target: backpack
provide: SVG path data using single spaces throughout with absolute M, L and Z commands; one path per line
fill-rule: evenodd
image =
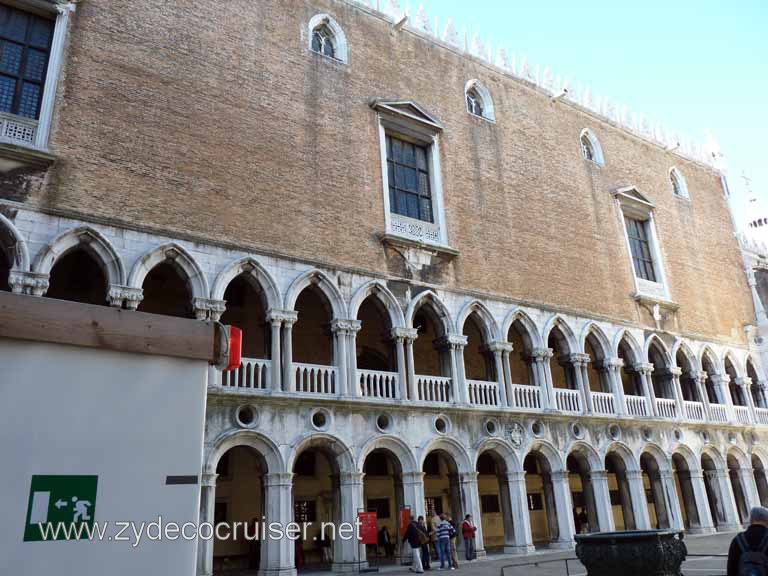
M 765 536 L 757 549 L 751 549 L 743 532 L 736 537 L 736 541 L 741 550 L 741 554 L 738 565 L 737 576 L 768 576 L 768 535 Z

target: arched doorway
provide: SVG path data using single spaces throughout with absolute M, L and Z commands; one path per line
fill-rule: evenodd
M 688 463 L 685 457 L 679 453 L 675 453 L 672 457 L 672 464 L 675 486 L 678 495 L 678 499 L 681 503 L 681 510 L 683 518 L 683 524 L 687 530 L 696 532 L 701 530 L 703 526 L 699 513 L 696 497 L 696 493 Z
M 256 574 L 259 568 L 265 568 L 262 560 L 266 555 L 266 541 L 260 538 L 261 526 L 264 522 L 265 506 L 264 477 L 267 473 L 266 460 L 255 450 L 246 446 L 236 446 L 224 453 L 219 460 L 216 470 L 216 497 L 214 511 L 214 526 L 223 523 L 229 524 L 229 532 L 221 535 L 230 537 L 221 540 L 214 538 L 213 549 L 213 575 Z M 240 526 L 236 533 L 232 527 L 238 522 Z
M 576 534 L 582 534 L 601 531 L 598 509 L 598 504 L 592 479 L 592 468 L 587 454 L 577 448 L 569 454 L 566 461 L 573 508 L 572 512 Z
M 477 458 L 476 469 L 478 476 L 478 491 L 480 499 L 481 519 L 474 519 L 476 523 L 481 522 L 483 542 L 483 548 L 487 551 L 514 551 L 516 541 L 515 536 L 513 512 L 510 491 L 508 469 L 506 462 L 501 454 L 491 448 L 483 452 Z
M 622 456 L 614 450 L 608 452 L 605 458 L 605 466 L 607 474 L 612 512 L 616 530 L 637 530 L 637 524 L 634 512 L 632 498 L 626 464 Z
M 521 409 L 532 409 L 537 410 L 543 408 L 545 401 L 545 392 L 540 388 L 532 356 L 534 349 L 534 341 L 531 332 L 519 316 L 512 322 L 508 331 L 507 338 L 512 345 L 512 350 L 509 354 L 509 402 L 511 407 Z
M 184 318 L 195 318 L 192 302 L 192 290 L 184 270 L 172 260 L 167 260 L 152 268 L 144 279 L 142 287 L 143 291 L 143 298 L 138 307 L 138 311 Z
M 721 485 L 718 478 L 718 472 L 714 461 L 709 454 L 704 453 L 701 457 L 701 466 L 703 471 L 705 488 L 710 510 L 712 517 L 712 523 L 716 529 L 720 530 L 727 524 L 727 520 Z
M 401 535 L 399 529 L 399 513 L 404 504 L 402 469 L 399 460 L 390 450 L 379 448 L 370 452 L 367 456 L 364 463 L 364 483 L 363 494 L 366 511 L 377 513 L 377 522 L 380 544 L 378 548 L 379 562 L 393 564 L 402 551 Z M 369 560 L 375 555 L 376 547 L 369 546 L 366 552 L 366 556 Z M 381 531 L 386 530 L 386 535 Z
M 95 305 L 107 305 L 107 279 L 100 263 L 86 250 L 82 248 L 76 248 L 59 257 L 51 270 L 49 280 L 49 287 L 46 293 L 46 297 Z
M 226 308 L 220 320 L 223 324 L 236 326 L 243 331 L 241 369 L 222 373 L 222 385 L 263 389 L 269 388 L 270 384 L 267 373 L 271 348 L 271 328 L 266 319 L 266 295 L 256 279 L 249 273 L 244 273 L 231 280 L 224 293 Z
M 413 344 L 414 369 L 416 381 L 416 400 L 434 402 L 450 402 L 454 400 L 455 390 L 451 383 L 452 373 L 452 364 L 450 344 L 445 340 L 445 328 L 440 315 L 431 301 L 427 300 L 419 306 L 414 315 L 413 322 L 413 328 L 417 330 L 418 335 Z
M 464 348 L 463 353 L 464 368 L 470 404 L 495 406 L 500 404 L 500 393 L 496 384 L 497 379 L 494 356 L 488 349 L 489 344 L 487 340 L 485 327 L 482 319 L 477 312 L 472 312 L 464 322 L 463 333 L 467 338 L 467 344 Z
M 740 462 L 735 454 L 732 452 L 727 455 L 727 464 L 730 481 L 740 522 L 744 524 L 748 523 L 749 515 L 749 506 L 747 498 L 747 492 L 748 488 L 744 484 L 742 476 L 742 471 Z
M 331 325 L 333 314 L 331 303 L 321 289 L 316 284 L 311 284 L 300 293 L 295 303 L 298 319 L 292 330 L 292 355 L 293 375 L 295 390 L 299 392 L 325 394 L 339 394 L 344 386 L 337 372 L 336 351 Z
M 455 524 L 459 527 L 463 519 L 464 508 L 462 500 L 458 466 L 453 456 L 443 449 L 436 449 L 431 451 L 426 455 L 422 467 L 424 475 L 425 517 L 430 520 L 436 515 L 445 513 L 451 516 Z
M 670 509 L 669 511 L 670 499 L 666 496 L 664 483 L 661 476 L 661 472 L 659 464 L 655 456 L 651 453 L 646 451 L 642 453 L 640 460 L 640 464 L 643 480 L 643 487 L 646 498 L 646 503 L 652 528 L 661 529 L 671 528 Z
M 525 474 L 529 516 L 533 542 L 537 547 L 545 547 L 560 540 L 560 530 L 558 513 L 552 476 L 552 469 L 548 459 L 541 451 L 535 450 L 526 455 L 523 466 Z
M 763 461 L 754 453 L 751 458 L 754 477 L 759 498 L 762 506 L 768 506 L 768 481 Z
M 398 369 L 395 345 L 392 335 L 392 326 L 389 314 L 379 297 L 370 294 L 363 302 L 358 311 L 357 318 L 361 323 L 361 328 L 356 337 L 356 358 L 357 374 L 355 381 L 360 387 L 361 395 L 367 397 L 398 398 Z

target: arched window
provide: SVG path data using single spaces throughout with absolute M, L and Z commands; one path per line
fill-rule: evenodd
M 672 186 L 673 192 L 676 197 L 685 198 L 689 198 L 687 187 L 685 180 L 676 168 L 671 168 L 669 175 Z
M 309 47 L 311 51 L 345 63 L 347 62 L 347 47 L 346 38 L 342 29 L 332 17 L 327 14 L 318 14 L 311 19 L 309 25 Z
M 495 120 L 493 104 L 490 94 L 486 88 L 477 80 L 470 80 L 465 87 L 465 96 L 467 111 L 471 114 L 478 117 L 493 121 Z
M 592 162 L 600 166 L 604 165 L 604 160 L 601 147 L 597 139 L 591 131 L 585 128 L 581 133 L 580 138 L 580 142 L 583 158 Z

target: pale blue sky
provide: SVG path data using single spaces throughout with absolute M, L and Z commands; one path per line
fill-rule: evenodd
M 432 20 L 437 15 L 441 32 L 449 16 L 461 34 L 466 29 L 470 40 L 476 31 L 495 50 L 500 46 L 519 60 L 523 53 L 533 65 L 549 66 L 554 72 L 589 85 L 593 94 L 605 96 L 692 138 L 703 144 L 706 129 L 712 131 L 727 160 L 729 185 L 738 207 L 745 204 L 744 172 L 752 179 L 751 188 L 768 205 L 768 16 L 768 0 L 739 0 L 730 2 L 711 0 L 650 0 L 635 3 L 600 0 L 581 2 L 557 0 L 546 2 L 521 2 L 494 0 L 423 0 L 424 8 Z M 420 0 L 410 0 L 411 14 L 415 14 Z

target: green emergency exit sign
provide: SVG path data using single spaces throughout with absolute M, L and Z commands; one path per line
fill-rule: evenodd
M 29 499 L 24 536 L 24 541 L 31 541 L 81 539 L 86 537 L 85 530 L 69 530 L 69 528 L 85 525 L 93 526 L 96 507 L 98 476 L 71 476 L 33 475 L 31 481 Z M 56 527 L 62 528 L 56 531 Z

